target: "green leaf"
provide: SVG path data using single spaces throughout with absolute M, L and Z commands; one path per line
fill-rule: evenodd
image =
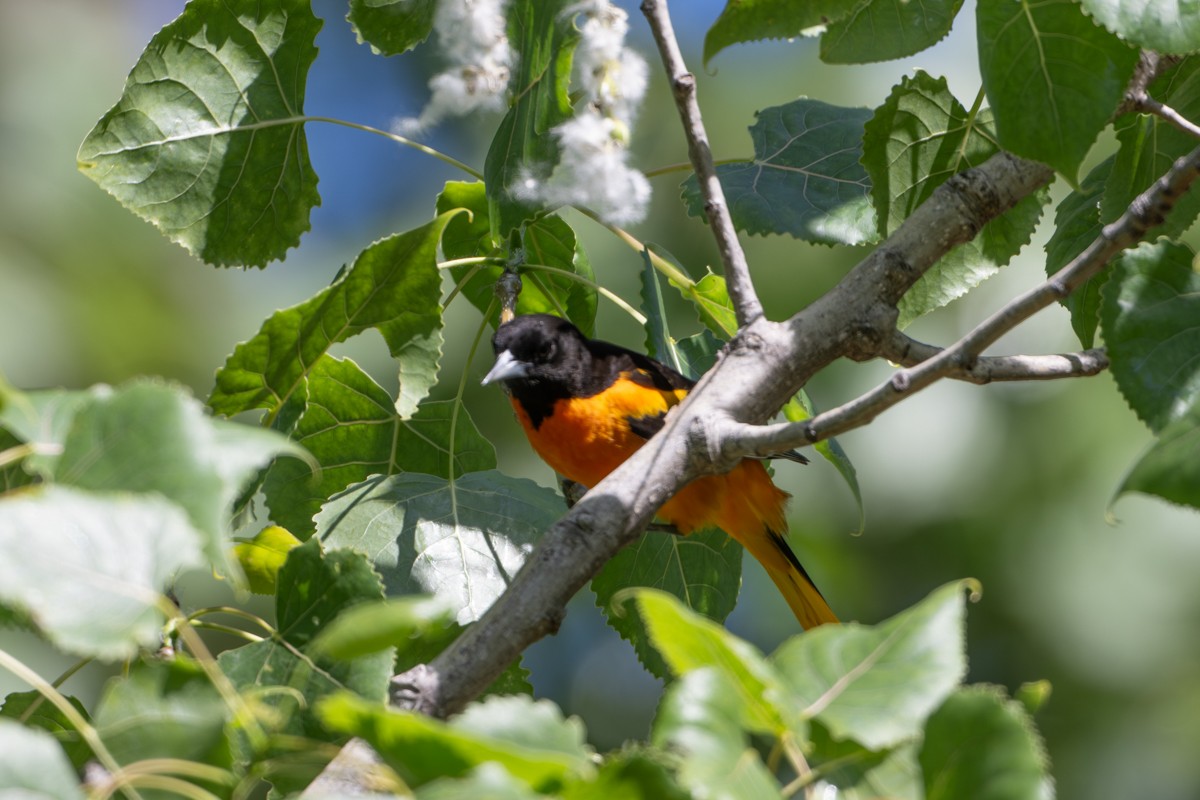
M 680 359 L 674 341 L 669 332 L 669 327 L 663 295 L 657 272 L 650 257 L 650 252 L 648 248 L 642 251 L 643 268 L 640 274 L 641 288 L 641 307 L 646 316 L 644 325 L 645 335 L 645 350 L 648 355 L 661 361 L 682 374 Z
M 918 71 L 911 77 L 904 77 L 866 125 L 863 141 L 863 164 L 869 174 L 882 237 L 890 235 L 945 181 L 966 169 L 980 165 L 999 150 L 985 114 L 970 114 L 949 91 L 945 80 Z M 1013 209 L 988 223 L 974 240 L 954 248 L 921 277 L 900 301 L 898 323 L 902 328 L 921 315 L 951 302 L 1000 270 L 1031 238 L 1049 194 L 1043 190 L 1022 199 Z
M 415 793 L 416 800 L 544 800 L 545 795 L 535 792 L 524 782 L 517 779 L 496 762 L 486 762 L 466 772 L 463 778 L 439 778 L 423 785 Z
M 1163 428 L 1154 444 L 1137 462 L 1123 480 L 1116 497 L 1134 491 L 1157 496 L 1174 503 L 1200 508 L 1200 421 L 1200 403 L 1196 403 L 1177 419 Z
M 772 664 L 790 691 L 788 701 L 825 726 L 836 740 L 851 738 L 871 749 L 891 747 L 919 734 L 925 718 L 956 688 L 965 673 L 964 598 L 963 583 L 957 582 L 941 587 L 916 606 L 872 627 L 851 623 L 823 626 L 787 640 L 771 657 Z
M 440 632 L 453 622 L 453 611 L 442 601 L 431 597 L 416 595 L 361 603 L 341 613 L 331 624 L 326 626 L 313 642 L 313 651 L 341 660 L 349 660 L 393 647 L 403 647 L 407 640 Z
M 60 486 L 41 486 L 0 500 L 0 601 L 27 612 L 39 629 L 64 651 L 111 661 L 131 657 L 138 648 L 157 648 L 162 621 L 157 605 L 162 587 L 181 569 L 202 564 L 199 537 L 179 507 L 156 495 L 100 495 Z
M 830 438 L 817 443 L 814 447 L 819 454 L 833 465 L 849 488 L 856 502 L 859 514 L 858 533 L 865 531 L 865 505 L 857 476 L 857 471 L 849 457 L 836 438 Z M 781 410 L 785 418 L 792 422 L 796 422 L 811 418 L 814 414 L 815 410 L 810 399 L 802 389 Z
M 1060 202 L 1055 215 L 1055 229 L 1045 247 L 1047 255 L 1046 264 L 1047 274 L 1052 276 L 1073 260 L 1100 234 L 1102 229 L 1100 201 L 1113 168 L 1115 156 L 1110 156 L 1091 170 L 1079 187 Z M 1095 335 L 1099 320 L 1102 288 L 1111 271 L 1107 269 L 1090 278 L 1063 301 L 1071 316 L 1071 324 L 1083 347 L 1089 348 L 1095 345 Z
M 74 770 L 53 737 L 45 732 L 0 719 L 0 751 L 6 755 L 0 762 L 0 786 L 4 787 L 6 796 L 18 799 L 54 798 L 58 800 L 81 800 L 85 797 Z
M 929 719 L 918 757 L 925 777 L 925 797 L 929 800 L 956 800 L 967 797 L 977 800 L 1043 800 L 1054 795 L 1041 740 L 1021 705 L 1007 698 L 998 687 L 973 686 L 961 689 L 950 697 Z
M 916 747 L 912 741 L 892 749 L 873 751 L 852 740 L 836 741 L 819 723 L 811 726 L 811 749 L 806 755 L 810 767 L 821 776 L 821 782 L 836 789 L 838 800 L 924 800 L 923 779 L 916 755 Z
M 821 59 L 826 62 L 843 64 L 879 62 L 912 55 L 931 47 L 947 35 L 962 4 L 962 0 L 926 0 L 920 3 L 905 2 L 901 0 L 866 0 L 855 5 L 850 13 L 830 24 L 821 38 Z
M 275 689 L 263 692 L 261 703 L 274 709 L 276 729 L 322 739 L 330 738 L 313 716 L 312 703 L 317 698 L 346 689 L 379 703 L 385 698 L 395 652 L 389 647 L 352 660 L 334 659 L 314 641 L 338 616 L 359 604 L 380 601 L 383 597 L 382 583 L 363 554 L 346 550 L 324 552 L 315 538 L 291 551 L 280 573 L 276 603 L 277 632 L 272 638 L 223 652 L 217 659 L 221 668 L 238 689 Z M 291 691 L 279 691 L 277 687 L 285 687 Z
M 441 281 L 436 259 L 439 238 L 454 213 L 448 213 L 417 229 L 380 240 L 368 247 L 334 283 L 305 302 L 271 315 L 254 338 L 239 345 L 218 373 L 209 404 L 218 414 L 231 415 L 257 408 L 267 409 L 270 416 L 276 415 L 293 394 L 304 389 L 307 376 L 330 347 L 372 328 L 378 329 L 400 366 L 401 387 L 395 410 L 403 417 L 410 416 L 435 382 L 442 346 Z
M 315 531 L 313 517 L 330 496 L 375 474 L 394 474 L 405 470 L 447 477 L 496 467 L 494 447 L 478 431 L 465 408 L 452 401 L 424 401 L 408 420 L 398 416 L 389 395 L 354 362 L 325 355 L 321 356 L 307 377 L 308 403 L 291 436 L 315 457 L 321 468 L 317 476 L 304 464 L 290 459 L 277 461 L 268 472 L 263 488 L 272 519 L 305 539 Z
M 6 395 L 6 402 L 0 409 L 0 427 L 10 432 L 18 441 L 34 446 L 35 453 L 25 458 L 23 464 L 28 473 L 44 478 L 52 478 L 64 442 L 79 409 L 98 398 L 107 396 L 111 390 L 106 386 L 97 386 L 83 391 L 53 390 L 32 391 L 25 393 L 12 391 Z
M 550 216 L 528 223 L 522 231 L 521 242 L 524 263 L 508 265 L 523 277 L 523 286 L 516 305 L 516 314 L 549 313 L 567 317 L 589 336 L 593 334 L 597 301 L 594 273 L 586 254 L 570 226 L 558 216 Z M 460 215 L 448 225 L 443 240 L 443 250 L 447 259 L 502 256 L 493 244 L 483 183 L 448 182 L 436 201 L 439 213 L 456 208 L 466 208 L 471 215 Z M 493 328 L 499 326 L 499 308 L 495 301 L 494 286 L 505 271 L 499 264 L 469 264 L 449 268 L 452 276 L 461 287 L 462 294 L 481 312 L 487 314 Z
M 5 429 L 0 428 L 0 494 L 6 493 L 21 487 L 31 485 L 38 482 L 38 478 L 26 467 L 30 459 L 30 455 L 21 455 L 26 446 L 15 436 Z
M 419 665 L 430 663 L 467 629 L 452 620 L 443 627 L 429 626 L 420 636 L 398 643 L 394 673 L 399 674 Z M 501 695 L 522 694 L 533 695 L 533 688 L 530 682 L 530 673 L 522 664 L 522 660 L 519 656 L 485 691 L 484 695 L 496 694 Z
M 1200 397 L 1200 363 L 1195 354 L 1200 351 L 1200 276 L 1192 269 L 1193 253 L 1187 246 L 1159 240 L 1125 252 L 1114 264 L 1112 276 L 1104 288 L 1101 309 L 1101 323 L 1111 365 L 1111 371 L 1120 391 L 1136 414 L 1153 430 L 1158 431 L 1184 416 Z
M 269 525 L 260 530 L 252 539 L 239 541 L 233 548 L 233 555 L 246 578 L 250 590 L 257 594 L 274 595 L 276 591 L 278 574 L 286 560 L 289 552 L 301 543 L 289 530 L 277 525 Z
M 773 703 L 783 690 L 780 676 L 756 648 L 731 634 L 718 624 L 688 610 L 675 598 L 661 591 L 649 589 L 638 589 L 631 592 L 650 637 L 651 643 L 659 652 L 674 675 L 683 676 L 694 670 L 710 667 L 718 671 L 729 686 L 740 710 L 739 715 L 740 725 L 751 731 L 777 734 L 788 727 L 780 707 Z
M 1138 57 L 1138 52 L 1095 24 L 1073 0 L 1048 0 L 1034 4 L 1025 0 L 980 0 L 977 5 L 977 24 L 981 72 L 987 96 L 993 110 L 1000 145 L 1015 154 L 1046 163 L 1074 182 L 1080 163 L 1122 99 Z
M 551 129 L 572 116 L 568 87 L 574 50 L 579 35 L 573 23 L 574 14 L 567 13 L 571 0 L 530 0 L 516 5 L 509 11 L 509 39 L 521 57 L 509 85 L 514 102 L 494 136 L 486 157 L 484 170 L 492 235 L 497 241 L 507 238 L 508 233 L 534 217 L 540 209 L 516 198 L 510 191 L 525 170 L 545 169 L 559 161 L 559 146 Z
M 477 705 L 447 724 L 419 714 L 393 710 L 344 694 L 319 701 L 316 712 L 330 729 L 365 739 L 410 786 L 416 787 L 438 778 L 463 776 L 484 762 L 497 762 L 515 777 L 537 790 L 552 790 L 573 777 L 592 775 L 591 752 L 582 741 L 582 729 L 577 721 L 564 720 L 553 703 L 525 698 L 493 698 Z
M 389 56 L 404 53 L 425 41 L 431 33 L 437 0 L 350 0 L 347 17 L 360 43 L 367 42 L 375 53 Z
M 658 589 L 676 598 L 688 609 L 722 623 L 735 607 L 740 586 L 743 548 L 718 529 L 707 529 L 684 537 L 667 533 L 649 532 L 614 556 L 593 580 L 591 586 L 596 595 L 596 601 L 611 627 L 632 644 L 639 660 L 655 677 L 668 678 L 669 671 L 666 663 L 652 644 L 641 616 L 628 613 L 619 603 L 622 593 L 633 586 Z
M 61 747 L 75 771 L 81 771 L 94 756 L 89 745 L 84 742 L 80 733 L 61 711 L 36 691 L 9 693 L 0 709 L 0 725 L 5 719 L 17 721 L 28 727 L 42 730 L 52 735 Z M 68 695 L 64 698 L 69 702 L 84 720 L 90 721 L 90 716 L 84 706 L 77 698 Z M 0 781 L 0 785 L 7 785 Z
M 316 518 L 318 534 L 329 548 L 353 548 L 367 554 L 382 575 L 389 596 L 426 593 L 449 600 L 461 624 L 476 620 L 506 587 L 545 530 L 564 513 L 561 499 L 553 492 L 529 481 L 511 478 L 492 470 L 465 474 L 451 483 L 434 476 L 411 473 L 369 479 L 332 498 Z
M 719 337 L 733 337 L 738 329 L 736 314 L 728 294 L 725 278 L 710 272 L 683 293 L 696 307 L 701 320 L 707 328 Z
M 803 35 L 811 29 L 827 25 L 852 12 L 854 5 L 843 0 L 745 0 L 728 0 L 725 8 L 704 38 L 704 66 L 720 51 L 733 44 L 766 39 L 791 39 Z
M 719 339 L 709 330 L 705 329 L 699 333 L 679 340 L 676 344 L 681 363 L 681 372 L 694 379 L 698 379 L 713 366 L 720 351 L 726 343 Z
M 303 127 L 305 79 L 317 51 L 314 41 L 321 24 L 304 0 L 192 0 L 181 15 L 154 36 L 129 75 L 120 101 L 103 116 L 81 144 L 77 158 L 80 170 L 128 208 L 196 255 L 212 264 L 262 266 L 283 256 L 309 228 L 309 210 L 320 203 Z
M 701 667 L 687 673 L 667 687 L 654 722 L 651 742 L 659 747 L 681 755 L 677 772 L 679 781 L 699 796 L 746 800 L 780 797 L 780 789 L 755 750 L 750 748 L 744 729 L 743 713 L 735 683 L 722 671 L 713 667 Z
M 1100 209 L 1101 220 L 1106 223 L 1116 220 L 1126 211 L 1132 201 L 1172 167 L 1175 161 L 1191 152 L 1195 144 L 1195 138 L 1159 116 L 1130 114 L 1120 118 L 1115 125 L 1120 145 L 1108 179 L 1105 183 Z M 1163 74 L 1150 85 L 1149 92 L 1153 98 L 1171 107 L 1187 119 L 1196 119 L 1200 113 L 1200 57 L 1186 59 Z M 1155 233 L 1175 237 L 1186 231 L 1200 214 L 1200 193 L 1187 192 L 1176 200 L 1161 227 L 1155 228 Z
M 229 768 L 233 764 L 226 726 L 230 711 L 201 668 L 188 658 L 180 656 L 169 662 L 136 662 L 127 675 L 110 681 L 96 710 L 95 726 L 100 737 L 118 763 L 123 765 L 154 758 L 176 758 Z
M 204 534 L 204 548 L 209 558 L 219 566 L 225 565 L 230 512 L 243 487 L 277 454 L 309 459 L 304 450 L 276 432 L 216 419 L 206 414 L 201 403 L 178 388 L 148 380 L 138 380 L 111 391 L 96 391 L 88 402 L 78 405 L 52 476 L 60 483 L 100 492 L 119 491 L 161 495 L 185 510 L 194 527 Z
M 1188 0 L 1081 0 L 1083 8 L 1101 24 L 1121 38 L 1137 47 L 1167 54 L 1182 55 L 1200 50 L 1200 18 L 1193 3 Z
M 721 165 L 716 168 L 736 227 L 750 234 L 787 234 L 813 243 L 863 245 L 877 240 L 876 221 L 869 197 L 870 181 L 860 162 L 863 127 L 871 112 L 866 109 L 837 107 L 812 99 L 802 99 L 758 112 L 756 122 L 750 129 L 754 145 L 755 160 Z M 703 217 L 703 199 L 694 175 L 683 183 L 682 196 L 690 215 Z
M 594 780 L 579 780 L 567 786 L 562 793 L 563 800 L 665 800 L 691 800 L 692 794 L 677 783 L 671 770 L 663 762 L 671 757 L 646 749 L 635 749 L 627 746 L 625 750 L 606 756 Z

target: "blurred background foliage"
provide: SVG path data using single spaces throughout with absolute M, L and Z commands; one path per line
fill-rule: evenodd
M 876 622 L 906 607 L 948 580 L 971 575 L 983 581 L 984 598 L 969 611 L 970 680 L 1016 686 L 1040 678 L 1053 682 L 1053 696 L 1039 717 L 1062 798 L 1196 798 L 1200 786 L 1200 535 L 1195 514 L 1135 495 L 1108 506 L 1122 475 L 1150 439 L 1104 375 L 1094 379 L 1027 385 L 940 384 L 842 439 L 858 469 L 867 507 L 867 530 L 856 537 L 857 511 L 841 480 L 827 464 L 779 466 L 778 481 L 792 493 L 792 535 L 810 570 L 843 618 Z M 263 271 L 220 270 L 199 263 L 115 203 L 75 170 L 75 149 L 95 121 L 118 97 L 124 77 L 152 33 L 180 12 L 183 0 L 44 0 L 0 3 L 0 369 L 18 388 L 78 387 L 148 374 L 163 375 L 207 396 L 215 369 L 272 311 L 311 296 L 372 240 L 428 220 L 441 182 L 463 178 L 447 166 L 378 137 L 326 125 L 309 125 L 308 134 L 323 201 L 299 250 Z M 754 111 L 805 95 L 841 105 L 876 106 L 900 76 L 917 67 L 948 78 L 951 90 L 969 106 L 978 88 L 972 2 L 966 3 L 949 40 L 911 60 L 839 69 L 820 64 L 813 40 L 733 47 L 700 69 L 701 37 L 723 6 L 716 0 L 690 0 L 673 8 L 718 158 L 746 156 Z M 594 743 L 605 748 L 645 735 L 660 689 L 601 620 L 588 593 L 578 597 L 563 629 L 527 653 L 537 691 L 585 718 Z M 423 52 L 385 61 L 356 43 L 338 0 L 313 0 L 325 23 L 307 92 L 306 111 L 386 128 L 420 110 L 434 62 Z M 748 256 L 769 316 L 786 317 L 831 286 L 866 251 L 817 247 L 775 237 L 745 239 Z M 917 322 L 910 332 L 928 341 L 946 344 L 1043 274 L 1041 235 L 1014 263 L 968 298 Z M 681 172 L 655 178 L 652 216 L 632 232 L 666 247 L 696 274 L 717 260 L 708 234 L 677 203 Z M 743 599 L 728 626 L 768 651 L 795 629 L 795 622 L 756 564 L 748 559 Z M 468 404 L 482 430 L 496 441 L 504 471 L 551 485 L 554 476 L 532 455 L 495 390 L 472 388 Z M 638 164 L 648 169 L 686 161 L 681 132 L 664 82 L 656 75 L 634 138 Z M 636 301 L 640 258 L 581 216 L 572 216 L 602 283 Z M 808 387 L 819 407 L 835 406 L 886 378 L 887 364 L 835 364 Z M 1065 312 L 1053 308 L 1005 339 L 994 352 L 1050 352 L 1076 349 Z M 483 125 L 447 123 L 430 135 L 437 148 L 480 165 L 490 132 Z M 443 376 L 459 376 L 478 316 L 466 303 L 450 307 Z M 49 676 L 68 665 L 28 636 L 0 630 L 2 642 Z M 386 385 L 393 372 L 381 340 L 360 336 L 364 343 L 341 348 Z M 600 336 L 640 348 L 643 334 L 629 318 L 606 303 L 597 322 Z M 226 588 L 195 575 L 182 590 L 187 604 L 221 602 Z M 107 673 L 89 667 L 64 687 L 90 704 Z M 635 3 L 624 3 L 643 51 L 651 45 Z M 680 303 L 673 333 L 684 336 L 696 327 Z M 0 674 L 3 692 L 25 687 Z M 1103 139 L 1088 160 L 1107 155 Z M 468 367 L 482 376 L 486 356 Z

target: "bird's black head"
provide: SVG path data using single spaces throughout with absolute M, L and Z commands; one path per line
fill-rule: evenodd
M 497 357 L 494 365 L 482 381 L 484 385 L 498 381 L 503 382 L 511 389 L 539 386 L 567 385 L 581 378 L 588 358 L 587 340 L 576 327 L 565 319 L 545 314 L 530 314 L 516 317 L 498 328 L 493 338 L 493 346 Z

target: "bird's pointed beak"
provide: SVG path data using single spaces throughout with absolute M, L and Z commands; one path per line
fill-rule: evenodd
M 529 364 L 515 358 L 509 350 L 504 350 L 498 356 L 492 368 L 482 379 L 481 384 L 486 385 L 498 381 L 509 380 L 528 376 Z

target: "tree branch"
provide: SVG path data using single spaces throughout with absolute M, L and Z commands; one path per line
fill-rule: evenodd
M 707 135 L 696 96 L 695 76 L 688 71 L 674 33 L 666 0 L 644 0 L 641 7 L 652 31 L 669 78 L 688 144 L 689 157 L 705 202 L 705 213 L 718 245 L 730 297 L 736 313 L 739 327 L 743 327 L 763 315 L 762 305 L 754 290 L 744 252 L 740 245 L 717 174 Z
M 776 412 L 812 375 L 839 357 L 872 357 L 895 328 L 896 300 L 939 258 L 955 246 L 973 237 L 983 225 L 1050 180 L 1052 173 L 1047 167 L 1000 153 L 982 165 L 948 181 L 902 226 L 832 290 L 786 323 L 773 323 L 760 316 L 740 331 L 719 360 L 669 418 L 664 429 L 589 492 L 549 530 L 504 594 L 434 661 L 393 679 L 393 703 L 437 716 L 450 716 L 481 693 L 529 644 L 558 628 L 568 602 L 621 547 L 637 538 L 662 503 L 692 478 L 731 466 L 715 437 L 722 420 L 759 422 Z
M 750 455 L 760 456 L 811 444 L 867 424 L 882 412 L 942 378 L 972 368 L 983 350 L 1021 322 L 1052 303 L 1065 297 L 1106 266 L 1112 258 L 1139 241 L 1147 231 L 1160 224 L 1182 195 L 1200 174 L 1200 151 L 1200 147 L 1181 158 L 1147 190 L 1137 197 L 1119 219 L 1104 227 L 1100 235 L 1073 260 L 1044 283 L 1016 298 L 955 343 L 914 367 L 901 370 L 875 389 L 841 406 L 802 422 L 765 426 L 732 424 L 719 434 L 725 459 L 736 459 Z
M 999 381 L 1033 381 L 1094 376 L 1108 367 L 1108 359 L 1104 348 L 1094 348 L 1074 353 L 1050 355 L 1023 355 L 979 357 L 973 363 L 949 372 L 944 376 L 981 385 Z M 915 340 L 897 330 L 881 347 L 880 356 L 903 366 L 915 366 L 942 353 L 942 348 Z

